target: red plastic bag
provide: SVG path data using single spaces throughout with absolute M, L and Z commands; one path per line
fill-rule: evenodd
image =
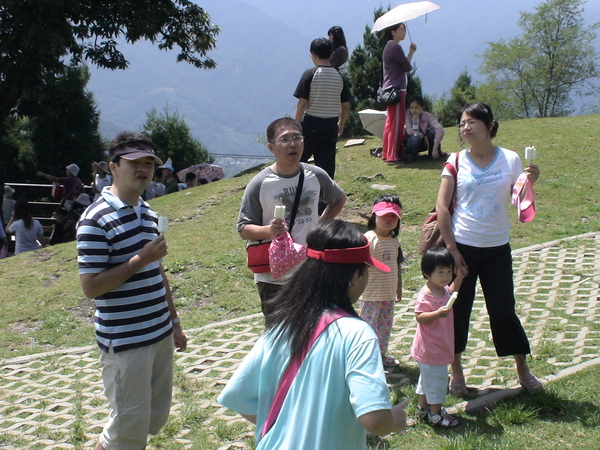
M 54 182 L 52 186 L 52 194 L 51 192 L 52 197 L 56 200 L 61 200 L 63 195 L 63 186 L 56 182 Z

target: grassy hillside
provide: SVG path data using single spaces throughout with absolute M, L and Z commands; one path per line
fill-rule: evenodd
M 251 273 L 245 266 L 244 242 L 237 235 L 235 224 L 243 190 L 255 172 L 156 199 L 152 204 L 159 214 L 169 216 L 170 228 L 167 234 L 169 253 L 164 262 L 185 329 L 261 311 Z M 547 119 L 530 119 L 502 123 L 495 143 L 523 154 L 523 148 L 533 144 L 537 147 L 541 178 L 536 185 L 537 201 L 537 218 L 530 224 L 520 224 L 513 213 L 512 244 L 516 248 L 600 229 L 599 183 L 600 151 L 600 115 Z M 78 282 L 75 243 L 68 243 L 0 261 L 3 313 L 0 318 L 0 359 L 62 348 L 93 344 L 92 324 L 93 302 L 83 296 Z M 377 138 L 368 137 L 365 145 L 339 149 L 337 172 L 338 181 L 350 199 L 341 217 L 364 229 L 373 199 L 381 193 L 372 187 L 373 183 L 392 185 L 401 198 L 404 208 L 403 223 L 400 238 L 407 261 L 404 267 L 405 297 L 410 297 L 421 285 L 416 248 L 419 226 L 435 201 L 442 162 L 423 157 L 408 166 L 390 166 L 369 154 L 379 143 Z M 460 150 L 456 129 L 447 129 L 443 149 L 448 152 Z

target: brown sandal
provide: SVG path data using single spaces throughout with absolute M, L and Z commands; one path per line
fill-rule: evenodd
M 542 384 L 533 374 L 529 373 L 525 378 L 519 380 L 521 385 L 524 390 L 530 394 L 534 394 L 539 392 L 543 390 L 544 388 Z
M 450 384 L 449 390 L 451 394 L 457 397 L 463 397 L 467 395 L 468 393 L 468 389 L 466 383 L 464 379 L 461 381 L 452 380 Z

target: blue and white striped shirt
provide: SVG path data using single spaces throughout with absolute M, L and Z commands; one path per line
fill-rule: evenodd
M 94 318 L 97 342 L 102 351 L 108 351 L 111 345 L 115 352 L 150 345 L 163 339 L 172 333 L 172 325 L 165 295 L 166 291 L 160 269 L 160 262 L 156 261 L 147 265 L 117 288 L 95 298 L 96 310 Z M 144 245 L 154 239 L 158 235 L 156 214 L 145 201 L 139 200 L 139 216 L 135 208 L 124 203 L 106 188 L 100 198 L 88 207 L 78 222 L 77 231 L 78 266 L 79 274 L 95 274 L 119 265 L 127 261 L 140 252 Z

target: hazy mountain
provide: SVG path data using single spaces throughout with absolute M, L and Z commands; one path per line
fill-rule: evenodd
M 202 6 L 210 12 L 212 20 L 221 28 L 216 49 L 210 55 L 218 64 L 217 70 L 200 70 L 184 63 L 175 63 L 175 52 L 161 52 L 155 46 L 144 42 L 123 47 L 130 66 L 126 71 L 112 71 L 92 68 L 92 76 L 88 88 L 93 92 L 100 109 L 104 129 L 117 127 L 137 130 L 144 121 L 150 108 L 178 110 L 192 129 L 194 136 L 201 140 L 212 154 L 270 155 L 264 144 L 258 142 L 259 136 L 264 134 L 268 123 L 278 117 L 293 114 L 296 101 L 292 95 L 302 71 L 312 65 L 305 37 L 273 19 L 256 8 L 236 0 L 224 2 L 209 0 L 202 2 Z
M 205 0 L 197 2 L 208 12 L 221 31 L 217 38 L 217 48 L 209 54 L 219 64 L 216 70 L 199 70 L 185 63 L 175 63 L 176 52 L 160 52 L 157 47 L 145 42 L 122 47 L 131 67 L 123 72 L 92 68 L 92 77 L 88 87 L 93 92 L 101 112 L 103 133 L 110 138 L 118 128 L 138 130 L 146 118 L 146 113 L 152 108 L 178 110 L 189 125 L 195 137 L 201 140 L 211 153 L 234 155 L 270 155 L 264 144 L 257 141 L 270 121 L 281 116 L 293 115 L 296 100 L 292 95 L 302 71 L 311 66 L 309 44 L 313 38 L 325 35 L 331 25 L 344 27 L 350 51 L 361 42 L 365 27 L 373 24 L 373 12 L 381 3 L 361 0 L 326 0 L 318 3 L 313 0 L 282 1 L 278 0 Z M 504 39 L 508 40 L 520 33 L 517 23 L 520 10 L 532 11 L 538 0 L 477 1 L 451 0 L 438 2 L 443 8 L 408 23 L 411 38 L 419 47 L 414 59 L 425 93 L 440 96 L 449 91 L 462 70 L 468 69 L 475 81 L 480 78 L 476 71 L 482 61 L 475 56 L 484 52 L 488 42 Z M 257 160 L 218 158 L 217 163 L 226 166 L 228 175 L 255 164 Z M 600 2 L 587 3 L 585 16 L 589 23 L 600 15 Z

